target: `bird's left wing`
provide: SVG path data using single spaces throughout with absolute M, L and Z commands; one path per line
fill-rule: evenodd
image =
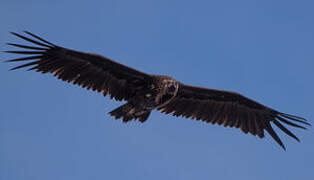
M 27 55 L 31 55 L 29 56 L 6 61 L 8 62 L 33 61 L 13 68 L 11 70 L 27 67 L 32 67 L 28 70 L 34 70 L 43 73 L 51 73 L 61 80 L 74 83 L 83 87 L 101 92 L 105 95 L 110 94 L 111 98 L 115 98 L 117 100 L 127 100 L 134 95 L 139 88 L 143 87 L 151 80 L 151 76 L 126 66 L 113 61 L 108 58 L 95 54 L 85 53 L 64 48 L 53 44 L 29 32 L 24 32 L 33 38 L 31 38 L 15 33 L 12 34 L 37 46 L 30 46 L 8 43 L 8 45 L 24 49 L 28 49 L 30 51 L 4 51 L 8 53 Z
M 208 89 L 180 84 L 178 92 L 175 98 L 169 103 L 158 109 L 167 114 L 172 112 L 174 116 L 181 116 L 203 121 L 214 124 L 222 125 L 226 127 L 231 127 L 240 128 L 245 133 L 250 133 L 261 138 L 264 138 L 264 130 L 266 130 L 276 141 L 281 147 L 285 149 L 284 145 L 271 126 L 271 122 L 288 135 L 299 141 L 299 139 L 279 122 L 282 122 L 288 125 L 304 129 L 306 128 L 293 122 L 309 125 L 304 118 L 282 113 L 265 106 L 241 95 L 237 93 L 212 89 Z

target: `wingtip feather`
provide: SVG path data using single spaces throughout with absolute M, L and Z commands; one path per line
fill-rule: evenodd
M 57 47 L 56 45 L 38 36 L 28 31 L 22 31 L 25 33 L 43 42 L 52 46 Z
M 285 127 L 278 121 L 277 120 L 273 120 L 273 123 L 285 133 L 296 140 L 300 142 L 299 138 L 290 131 Z
M 49 45 L 43 43 L 38 41 L 36 41 L 27 37 L 14 32 L 10 32 L 12 35 L 13 33 L 13 35 L 25 40 L 26 41 L 36 44 L 40 46 L 42 46 L 46 47 L 51 48 L 51 46 L 48 42 Z M 33 37 L 37 39 L 42 40 L 42 39 L 35 35 L 34 36 L 30 35 Z M 45 42 L 45 40 L 42 41 Z
M 268 122 L 264 124 L 265 126 L 266 131 L 270 134 L 275 141 L 285 150 L 286 150 L 285 146 L 277 134 L 273 129 L 270 123 Z

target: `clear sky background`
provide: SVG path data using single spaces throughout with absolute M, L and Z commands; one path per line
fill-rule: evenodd
M 21 43 L 22 41 L 10 35 L 9 31 L 21 32 L 27 30 L 39 35 L 58 45 L 82 51 L 98 53 L 144 72 L 169 75 L 187 84 L 235 91 L 278 110 L 307 118 L 310 122 L 314 123 L 314 84 L 314 0 L 295 1 L 289 0 L 196 0 L 192 1 L 172 0 L 157 0 L 45 1 L 29 0 L 25 1 L 1 0 L 0 7 L 0 51 L 15 49 L 5 46 L 6 42 Z M 112 118 L 107 113 L 122 104 L 101 95 L 58 80 L 51 76 L 23 70 L 8 72 L 14 64 L 0 63 L 0 180 L 87 180 L 120 179 L 153 180 L 168 179 L 189 180 L 194 179 L 289 180 L 314 178 L 314 133 L 311 127 L 306 131 L 290 128 L 301 139 L 300 143 L 280 132 L 278 133 L 288 148 L 284 152 L 268 134 L 262 140 L 253 136 L 244 134 L 238 129 L 225 128 L 183 118 L 177 118 L 154 111 L 147 122 L 143 124 L 136 122 L 125 124 Z M 6 60 L 17 56 L 0 53 L 0 61 Z

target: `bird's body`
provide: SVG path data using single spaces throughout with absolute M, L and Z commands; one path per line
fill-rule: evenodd
M 299 141 L 297 137 L 284 126 L 281 123 L 304 129 L 306 128 L 298 124 L 310 125 L 304 118 L 282 113 L 245 97 L 240 94 L 233 92 L 197 87 L 183 84 L 168 76 L 147 74 L 118 63 L 108 58 L 95 54 L 85 53 L 64 48 L 53 44 L 29 32 L 25 32 L 36 40 L 26 37 L 16 33 L 12 34 L 38 46 L 30 46 L 8 43 L 9 45 L 25 49 L 29 49 L 32 51 L 5 51 L 9 53 L 32 55 L 7 61 L 10 62 L 25 61 L 34 60 L 31 62 L 12 68 L 12 70 L 31 66 L 30 70 L 34 70 L 43 73 L 52 73 L 58 78 L 64 81 L 73 83 L 88 89 L 100 92 L 113 98 L 119 101 L 124 100 L 125 104 L 109 113 L 117 119 L 123 119 L 123 123 L 132 120 L 138 120 L 144 123 L 150 115 L 151 111 L 155 109 L 167 114 L 171 113 L 175 116 L 181 116 L 227 127 L 232 127 L 239 128 L 245 133 L 247 133 L 264 138 L 264 129 L 272 136 L 279 145 L 285 149 L 283 144 L 272 127 L 271 122 L 288 135 Z
M 135 93 L 135 94 L 128 102 L 128 103 L 109 113 L 117 119 L 123 116 L 123 121 L 126 122 L 130 120 L 138 118 L 140 122 L 144 122 L 148 117 L 151 111 L 154 109 L 162 107 L 169 103 L 176 95 L 178 91 L 179 87 L 179 82 L 178 82 L 172 78 L 165 76 L 157 75 L 153 75 L 151 79 L 147 81 L 145 85 L 140 87 Z

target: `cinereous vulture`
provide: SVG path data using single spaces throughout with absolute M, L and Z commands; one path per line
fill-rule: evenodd
M 299 139 L 281 123 L 299 128 L 306 129 L 303 125 L 310 125 L 304 118 L 280 112 L 250 99 L 238 93 L 192 86 L 181 83 L 168 76 L 147 74 L 118 63 L 104 56 L 67 49 L 49 42 L 29 32 L 24 31 L 29 37 L 12 32 L 12 34 L 33 44 L 32 46 L 8 43 L 8 45 L 17 47 L 27 50 L 17 51 L 4 51 L 8 53 L 27 55 L 27 56 L 6 61 L 9 62 L 31 61 L 27 63 L 13 68 L 12 70 L 28 67 L 32 70 L 43 73 L 51 73 L 59 79 L 76 84 L 85 88 L 100 92 L 105 96 L 107 95 L 119 101 L 124 101 L 128 102 L 109 113 L 117 119 L 121 118 L 124 122 L 128 122 L 132 120 L 137 120 L 141 122 L 145 122 L 149 116 L 152 110 L 156 109 L 164 113 L 203 121 L 208 123 L 221 125 L 225 127 L 232 127 L 241 129 L 245 133 L 250 133 L 263 139 L 265 129 L 279 145 L 284 149 L 286 148 L 272 127 L 273 124 L 285 133 L 298 141 Z

